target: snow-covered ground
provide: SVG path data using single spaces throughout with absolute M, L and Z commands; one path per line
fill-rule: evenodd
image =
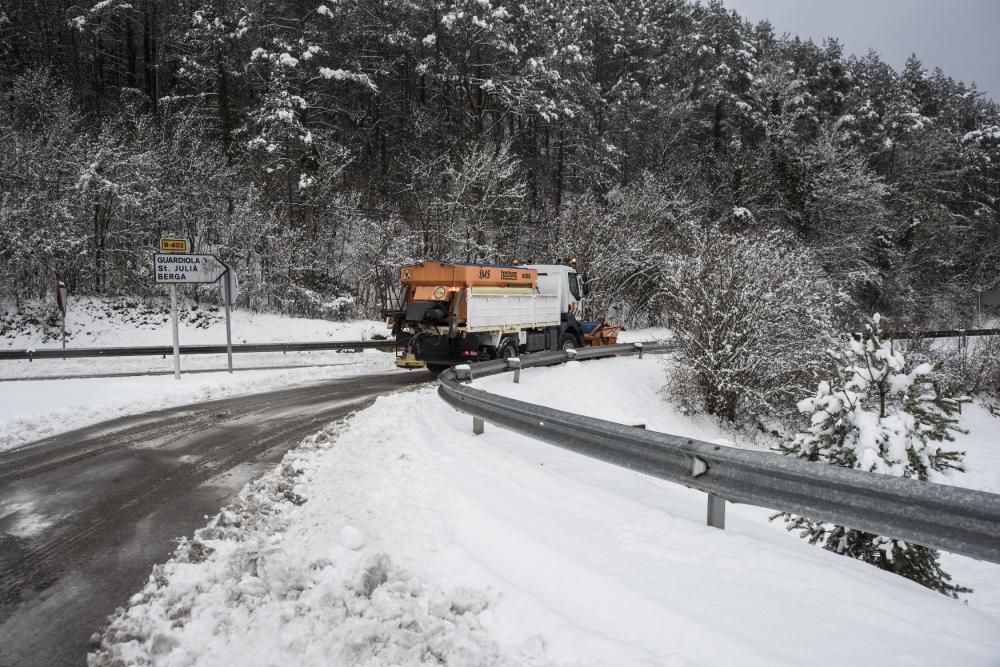
M 10 380 L 30 380 L 110 377 L 132 375 L 173 375 L 173 356 L 154 356 L 65 359 L 17 360 L 0 360 L 0 383 Z M 336 365 L 344 364 L 346 351 L 325 351 L 278 352 L 256 353 L 234 353 L 233 358 L 234 372 L 242 373 L 249 370 L 282 369 Z M 200 354 L 196 355 L 182 355 L 180 361 L 182 377 L 198 378 L 201 373 L 216 372 L 227 369 L 227 359 L 225 354 Z
M 63 432 L 110 419 L 190 403 L 364 373 L 394 369 L 392 354 L 370 350 L 361 353 L 315 352 L 234 354 L 235 375 L 226 374 L 226 355 L 186 355 L 181 357 L 182 381 L 172 378 L 173 357 L 128 357 L 0 361 L 0 451 Z M 161 303 L 134 300 L 86 298 L 72 301 L 66 328 L 72 333 L 68 347 L 171 345 L 170 317 Z M 235 310 L 233 314 L 233 342 L 297 342 L 343 340 L 368 340 L 387 333 L 384 322 L 372 321 L 333 322 Z M 52 307 L 33 303 L 24 314 L 15 315 L 10 308 L 0 313 L 5 328 L 0 345 L 13 348 L 50 348 L 60 346 L 52 337 L 54 329 L 41 318 Z M 183 310 L 179 337 L 182 344 L 224 344 L 225 324 L 222 311 L 186 306 Z M 163 375 L 131 377 L 87 377 L 131 374 L 167 373 Z
M 964 604 L 875 568 L 813 547 L 768 520 L 766 510 L 731 505 L 725 532 L 705 526 L 705 495 L 583 457 L 489 426 L 483 436 L 471 435 L 471 418 L 451 410 L 429 389 L 385 397 L 347 423 L 333 425 L 288 454 L 281 467 L 245 488 L 239 501 L 179 548 L 176 558 L 155 570 L 149 582 L 111 626 L 91 664 L 221 665 L 225 664 L 380 665 L 847 665 L 996 665 L 1000 660 L 1000 610 L 996 605 L 999 566 L 980 564 L 979 574 L 994 582 Z M 503 375 L 475 382 L 487 390 L 603 418 L 722 443 L 733 439 L 709 420 L 685 418 L 662 399 L 663 362 L 650 354 L 645 360 L 619 359 L 523 371 L 520 386 Z M 966 441 L 974 485 L 1000 491 L 994 418 L 970 410 L 965 425 L 975 429 Z M 949 560 L 958 583 L 978 586 L 957 563 Z
M 145 304 L 137 301 L 86 298 L 73 303 L 66 328 L 72 333 L 67 348 L 94 347 L 170 346 L 172 341 L 169 313 L 158 303 Z M 333 321 L 301 318 L 242 310 L 233 310 L 233 343 L 309 342 L 370 340 L 388 334 L 384 322 L 367 320 Z M 158 373 L 173 372 L 172 356 L 126 357 L 0 361 L 0 380 L 28 378 L 83 376 L 98 374 Z M 51 337 L 59 331 L 39 319 L 44 310 L 36 303 L 26 314 L 15 316 L 8 309 L 5 333 L 0 338 L 0 346 L 18 349 L 59 348 L 60 341 Z M 183 308 L 179 329 L 179 340 L 182 345 L 225 344 L 225 321 L 221 310 Z M 234 369 L 255 369 L 271 367 L 334 365 L 343 363 L 337 352 L 300 352 L 296 353 L 239 353 L 234 355 Z M 182 372 L 226 369 L 226 355 L 184 355 L 181 360 Z
M 668 340 L 672 337 L 672 333 L 669 329 L 661 327 L 650 327 L 638 329 L 628 329 L 620 332 L 617 343 L 628 343 L 654 341 L 664 341 Z
M 179 382 L 169 375 L 41 380 L 0 381 L 0 451 L 17 447 L 42 438 L 112 419 L 175 406 L 295 385 L 368 373 L 394 370 L 393 354 L 369 349 L 364 352 L 338 354 L 322 364 L 291 369 L 261 369 L 230 374 L 224 371 L 184 375 Z M 104 369 L 104 360 L 100 360 L 98 367 Z
M 67 318 L 68 347 L 115 347 L 172 345 L 172 339 L 168 301 L 141 301 L 137 299 L 107 299 L 85 297 L 72 300 Z M 263 313 L 237 308 L 232 311 L 232 337 L 234 343 L 255 343 L 348 340 L 368 340 L 377 335 L 385 336 L 389 333 L 384 322 L 368 320 L 338 321 L 292 317 L 271 313 Z M 0 309 L 0 318 L 4 318 L 0 347 L 15 348 L 60 348 L 58 319 L 47 319 L 55 312 L 50 304 L 28 304 L 25 314 L 15 315 L 12 304 Z M 215 306 L 197 307 L 189 303 L 181 305 L 179 323 L 180 345 L 226 344 L 224 310 Z

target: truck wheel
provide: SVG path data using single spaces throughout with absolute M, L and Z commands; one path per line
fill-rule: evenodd
M 503 340 L 496 350 L 496 358 L 501 359 L 507 359 L 516 357 L 518 354 L 518 350 L 516 345 L 512 339 L 508 338 Z
M 564 332 L 560 340 L 559 347 L 560 350 L 571 349 L 577 347 L 576 339 L 570 332 Z
M 436 377 L 441 373 L 451 367 L 449 365 L 437 364 L 428 364 L 426 367 L 428 371 Z

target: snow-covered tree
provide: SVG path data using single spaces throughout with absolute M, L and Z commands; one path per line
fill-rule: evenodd
M 567 258 L 575 258 L 577 269 L 587 276 L 588 317 L 606 316 L 627 326 L 644 326 L 661 323 L 665 310 L 664 303 L 663 267 L 666 256 L 680 250 L 682 237 L 677 230 L 694 226 L 706 215 L 707 207 L 646 172 L 630 185 L 613 189 L 602 201 L 593 196 L 577 197 L 569 201 L 556 222 L 533 230 L 521 247 L 521 258 L 563 263 Z
M 797 408 L 810 419 L 808 427 L 778 449 L 786 454 L 875 473 L 927 481 L 950 471 L 961 471 L 964 453 L 944 448 L 959 430 L 955 416 L 962 401 L 939 393 L 929 378 L 935 368 L 925 363 L 912 367 L 894 342 L 883 340 L 881 317 L 875 313 L 859 339 L 851 339 L 846 349 L 830 352 L 836 368 L 835 380 L 820 382 L 813 397 L 802 400 Z M 842 526 L 833 525 L 783 513 L 787 528 L 832 551 L 868 562 L 952 597 L 970 590 L 950 583 L 951 578 L 940 566 L 937 550 Z
M 798 395 L 818 377 L 826 333 L 830 330 L 834 296 L 810 252 L 797 247 L 786 234 L 766 233 L 756 236 L 728 233 L 715 226 L 705 229 L 679 230 L 688 237 L 687 245 L 664 261 L 663 298 L 669 310 L 677 345 L 674 381 L 677 396 L 687 404 L 728 421 L 781 413 L 781 404 Z
M 409 194 L 411 205 L 420 213 L 422 229 L 424 255 L 457 261 L 492 262 L 501 260 L 500 244 L 511 245 L 510 228 L 519 225 L 524 196 L 524 187 L 519 177 L 519 164 L 510 154 L 509 145 L 503 144 L 498 147 L 490 145 L 471 146 L 456 157 L 446 154 L 429 161 L 413 160 L 414 183 Z

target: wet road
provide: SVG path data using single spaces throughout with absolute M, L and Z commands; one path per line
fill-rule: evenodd
M 91 635 L 144 584 L 153 565 L 167 559 L 180 536 L 190 535 L 238 493 L 243 485 L 278 462 L 287 450 L 328 423 L 370 404 L 379 395 L 428 382 L 428 373 L 396 372 L 336 380 L 283 390 L 206 402 L 120 419 L 49 438 L 0 455 L 0 516 L 0 567 L 0 665 L 84 665 Z

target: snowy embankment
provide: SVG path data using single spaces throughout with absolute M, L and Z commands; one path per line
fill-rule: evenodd
M 567 452 L 487 425 L 485 436 L 471 435 L 471 419 L 448 408 L 430 389 L 386 396 L 345 424 L 333 425 L 288 454 L 278 470 L 247 486 L 238 501 L 182 546 L 173 560 L 155 570 L 147 586 L 112 623 L 90 663 L 162 664 L 447 665 L 845 665 L 858 661 L 882 665 L 995 665 L 1000 658 L 1000 615 L 978 606 L 980 592 L 966 605 L 872 567 L 813 547 L 766 520 L 768 511 L 731 505 L 725 532 L 704 526 L 705 495 Z M 491 391 L 617 421 L 721 443 L 733 439 L 709 421 L 685 418 L 662 399 L 663 361 L 651 355 L 644 359 L 619 359 L 523 371 L 520 386 L 503 375 L 474 383 Z M 1000 487 L 1000 472 L 970 447 L 970 464 L 983 467 L 981 487 Z M 989 432 L 969 435 L 990 446 L 995 428 L 984 422 Z M 982 565 L 997 581 L 998 566 Z
M 234 355 L 234 367 L 241 372 L 227 374 L 225 355 L 186 355 L 181 357 L 182 379 L 178 382 L 172 376 L 173 362 L 170 356 L 36 360 L 32 361 L 0 361 L 0 452 L 41 438 L 115 418 L 173 406 L 305 383 L 393 369 L 392 354 L 370 350 L 361 353 L 313 352 Z M 125 300 L 80 299 L 72 303 L 67 326 L 72 335 L 68 347 L 171 345 L 170 317 L 161 305 Z M 376 334 L 386 335 L 385 322 L 367 321 L 332 322 L 237 310 L 233 314 L 233 342 L 292 342 L 371 339 Z M 14 348 L 59 347 L 49 322 L 39 319 L 47 308 L 38 304 L 17 316 L 10 309 L 3 313 L 4 332 L 0 344 Z M 224 344 L 225 338 L 224 318 L 219 310 L 184 308 L 180 334 L 181 344 Z M 164 373 L 160 375 L 129 377 L 93 377 L 131 374 Z

